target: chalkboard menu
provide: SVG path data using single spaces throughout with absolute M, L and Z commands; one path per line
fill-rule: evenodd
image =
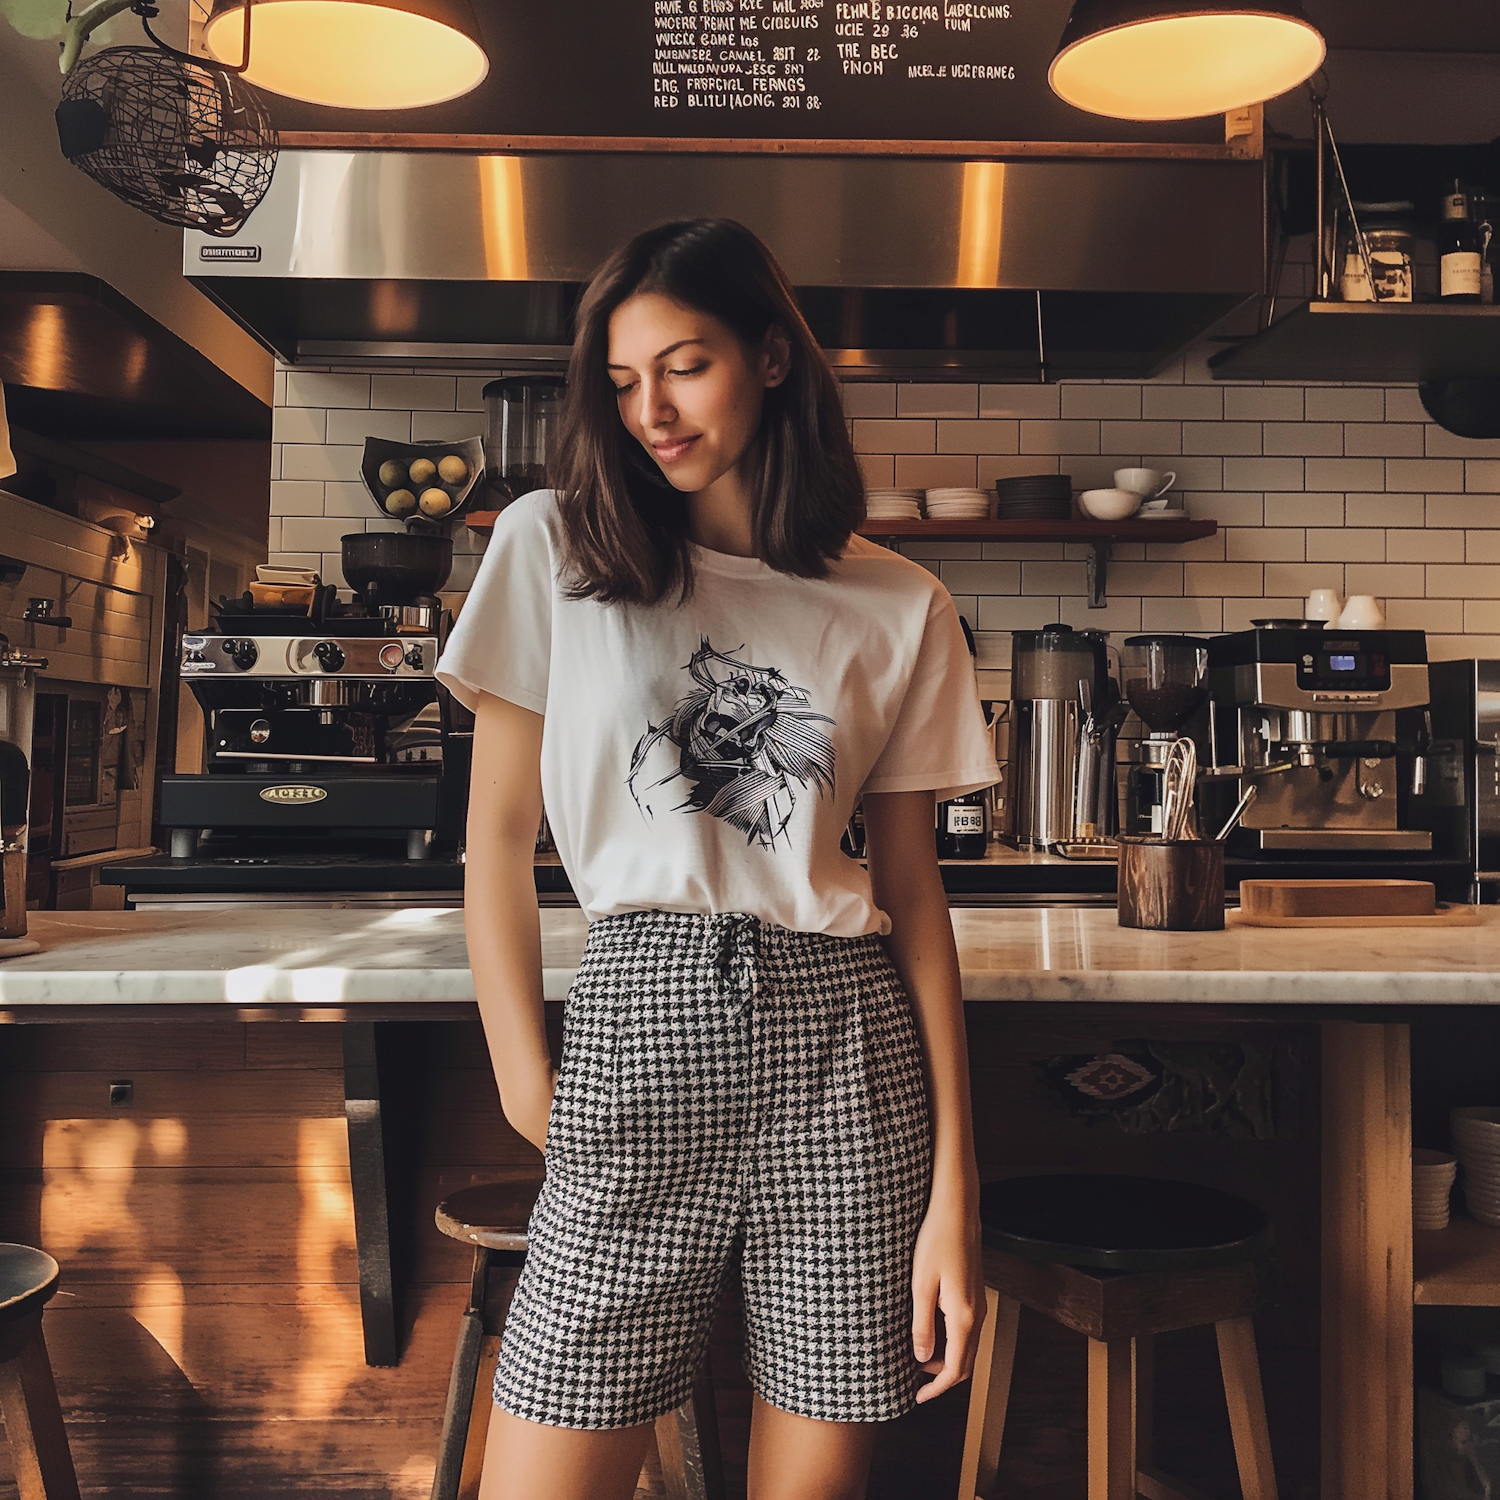
M 1110 120 L 1072 108 L 1052 94 L 1046 76 L 1072 0 L 475 0 L 491 69 L 482 87 L 461 99 L 425 109 L 376 113 L 330 109 L 272 99 L 276 123 L 286 131 L 442 133 L 530 137 L 821 141 L 846 143 L 852 150 L 867 142 L 1154 142 L 1223 144 L 1223 117 L 1154 125 Z

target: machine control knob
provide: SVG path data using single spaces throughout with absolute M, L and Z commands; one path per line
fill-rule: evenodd
M 322 641 L 315 646 L 313 654 L 323 671 L 330 673 L 339 671 L 345 663 L 345 655 L 341 647 L 334 641 Z
M 416 671 L 424 668 L 425 657 L 422 645 L 418 644 L 413 644 L 407 647 L 405 654 L 405 663 Z
M 258 718 L 252 721 L 249 730 L 249 737 L 251 742 L 257 745 L 264 744 L 269 741 L 272 731 L 270 722 L 263 718 Z
M 258 659 L 258 649 L 255 642 L 249 639 L 242 640 L 230 638 L 223 642 L 223 651 L 240 671 L 246 671 L 253 667 Z
M 406 659 L 406 655 L 401 645 L 397 642 L 389 642 L 382 646 L 379 652 L 379 660 L 382 666 L 392 673 L 397 672 Z

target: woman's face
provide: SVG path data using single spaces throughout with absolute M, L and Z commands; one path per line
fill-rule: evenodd
M 730 328 L 710 315 L 684 306 L 657 292 L 634 294 L 617 308 L 609 322 L 608 374 L 615 387 L 620 417 L 629 433 L 647 449 L 673 487 L 687 493 L 701 492 L 740 467 L 759 432 L 765 390 L 785 379 L 791 356 L 786 337 L 774 329 L 758 347 L 746 346 Z

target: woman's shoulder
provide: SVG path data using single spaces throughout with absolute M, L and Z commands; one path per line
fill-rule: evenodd
M 891 549 L 877 544 L 856 533 L 849 538 L 837 566 L 839 575 L 910 598 L 929 602 L 938 597 L 947 597 L 947 592 L 938 577 L 929 569 Z
M 515 541 L 540 542 L 549 546 L 556 541 L 560 525 L 560 513 L 557 493 L 550 489 L 539 489 L 524 494 L 507 505 L 497 516 L 491 538 L 503 537 Z

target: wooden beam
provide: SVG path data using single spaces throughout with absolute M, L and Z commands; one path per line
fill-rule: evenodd
M 1120 142 L 1078 142 L 892 139 L 869 140 L 756 138 L 739 140 L 722 138 L 619 136 L 551 136 L 512 134 L 324 131 L 285 131 L 279 136 L 282 148 L 303 150 L 436 151 L 471 153 L 553 153 L 708 154 L 730 156 L 858 156 L 978 159 L 1096 159 L 1217 161 L 1245 159 L 1244 139 L 1224 143 Z
M 1410 1500 L 1413 1490 L 1412 1216 L 1409 1027 L 1341 1021 L 1322 1025 L 1322 1500 Z

